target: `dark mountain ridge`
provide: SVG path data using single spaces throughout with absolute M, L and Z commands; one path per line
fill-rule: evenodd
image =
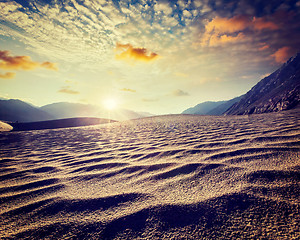
M 17 121 L 20 122 L 26 122 L 37 121 L 50 120 L 55 118 L 50 114 L 40 109 L 20 100 L 15 99 L 11 99 L 9 100 L 0 100 L 0 120 L 15 122 Z

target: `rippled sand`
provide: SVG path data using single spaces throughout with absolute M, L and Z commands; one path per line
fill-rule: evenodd
M 296 239 L 300 237 L 300 187 L 300 109 L 281 113 L 246 116 L 223 117 L 178 115 L 148 118 L 104 125 L 64 129 L 0 133 L 0 236 L 5 239 L 237 239 Z

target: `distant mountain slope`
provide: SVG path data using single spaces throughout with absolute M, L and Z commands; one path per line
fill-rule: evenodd
M 43 106 L 40 109 L 52 115 L 57 119 L 65 118 L 86 117 L 94 117 L 111 119 L 120 121 L 121 120 L 125 120 L 146 117 L 146 114 L 138 113 L 130 110 L 124 109 L 118 109 L 109 111 L 96 105 L 86 104 L 74 103 L 62 102 L 58 102 L 60 103 L 55 103 Z
M 225 112 L 225 115 L 242 115 L 255 113 L 259 113 L 274 112 L 291 109 L 295 107 L 299 104 L 300 100 L 300 52 L 294 57 L 292 58 L 276 71 L 267 77 L 263 79 L 258 83 L 249 91 L 242 97 L 240 101 L 235 104 Z
M 51 114 L 47 113 L 40 109 L 31 105 L 20 100 L 11 99 L 9 100 L 0 100 L 0 120 L 9 121 L 16 122 L 14 121 L 25 122 L 40 121 L 53 119 L 53 117 Z
M 182 112 L 182 114 L 191 114 L 206 115 L 206 114 L 222 104 L 223 104 L 227 101 L 218 101 L 216 102 L 208 101 L 196 105 L 196 106 L 189 108 Z
M 210 101 L 201 103 L 197 105 L 182 112 L 182 114 L 188 114 L 207 115 L 222 115 L 227 109 L 240 100 L 242 96 L 226 101 L 220 101 L 214 102 Z
M 54 103 L 50 104 L 40 107 L 40 109 L 52 115 L 57 119 L 67 118 L 82 117 L 96 117 L 99 115 L 101 115 L 99 107 L 93 105 L 76 103 L 62 102 L 57 102 L 59 103 Z
M 208 112 L 207 115 L 221 115 L 227 110 L 234 104 L 239 101 L 240 101 L 240 99 L 244 96 L 240 96 L 235 98 L 234 98 L 230 100 L 224 102 Z

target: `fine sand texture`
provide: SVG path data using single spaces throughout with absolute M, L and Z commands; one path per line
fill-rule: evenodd
M 154 117 L 102 125 L 60 129 L 0 133 L 0 239 L 7 239 L 300 239 L 300 109 L 285 112 L 245 116 L 227 116 L 223 117 L 209 116 L 177 115 Z
M 0 121 L 0 132 L 10 131 L 14 128 L 12 126 L 4 122 Z

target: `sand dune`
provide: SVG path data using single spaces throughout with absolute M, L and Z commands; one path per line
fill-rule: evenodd
M 19 131 L 38 130 L 49 129 L 66 128 L 70 127 L 87 126 L 93 125 L 104 124 L 113 122 L 117 122 L 116 121 L 108 119 L 99 118 L 85 117 L 79 117 L 75 118 L 71 118 L 59 119 L 44 121 L 33 122 L 15 123 L 11 123 L 12 128 L 13 126 L 13 131 Z
M 8 124 L 4 122 L 0 121 L 0 132 L 7 131 L 11 131 L 12 130 L 12 126 L 11 126 Z
M 297 239 L 300 235 L 300 127 L 300 109 L 285 112 L 246 116 L 228 116 L 224 117 L 179 115 L 157 117 L 93 126 L 63 129 L 0 133 L 0 236 L 5 239 L 239 239 Z

